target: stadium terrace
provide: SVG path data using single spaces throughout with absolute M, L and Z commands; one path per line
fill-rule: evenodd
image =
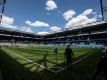
M 51 34 L 43 35 L 45 36 L 38 35 L 31 33 L 23 32 L 19 30 L 14 30 L 6 28 L 2 28 L 1 26 L 0 31 L 0 45 L 11 45 L 9 46 L 13 45 L 24 44 L 24 43 L 31 44 L 29 43 L 42 44 L 40 43 L 45 44 L 78 44 L 78 45 L 82 43 L 83 44 L 90 44 L 94 43 L 92 44 L 106 45 L 107 43 L 107 39 L 106 34 L 107 36 L 107 30 L 106 25 L 107 27 L 107 22 L 105 21 L 100 21 L 102 22 L 97 22 L 89 24 L 86 26 L 76 29 L 68 30 L 64 31 Z

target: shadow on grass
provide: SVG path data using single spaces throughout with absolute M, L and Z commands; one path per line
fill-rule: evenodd
M 40 79 L 41 77 L 36 73 L 32 73 L 21 64 L 18 62 L 13 58 L 8 55 L 2 50 L 0 48 L 0 66 L 2 70 L 3 79 L 6 80 L 31 80 Z
M 29 70 L 29 68 L 25 68 L 24 64 L 19 63 L 19 62 L 16 60 L 20 58 L 13 58 L 6 53 L 1 49 L 0 50 L 0 67 L 2 70 L 3 80 L 55 80 L 55 78 L 56 74 L 45 69 L 43 71 L 37 72 L 36 70 L 32 72 Z M 46 57 L 47 55 L 47 53 L 46 55 L 45 53 L 43 61 Z M 32 67 L 34 66 L 29 67 L 31 68 Z
M 74 59 L 73 62 L 74 62 L 88 55 L 92 54 L 93 51 L 89 51 L 91 52 L 87 52 L 86 54 L 82 55 L 79 56 Z M 61 67 L 59 66 L 65 67 L 66 65 L 65 61 L 64 63 L 58 64 L 53 67 Z M 98 49 L 97 51 L 99 51 Z
M 103 54 L 103 52 L 102 54 L 100 50 L 98 50 L 92 53 L 94 54 L 89 56 L 88 57 L 76 64 L 74 64 L 71 71 L 68 71 L 64 70 L 58 73 L 57 74 L 55 77 L 56 79 L 54 80 L 92 80 L 92 78 L 96 68 L 96 66 L 100 59 Z M 99 74 L 98 80 L 104 80 L 104 76 L 102 73 L 100 76 Z M 86 54 L 77 58 L 79 59 L 89 54 Z
M 54 80 L 92 80 L 92 78 L 96 68 L 96 66 L 100 59 L 103 54 L 101 51 L 102 50 L 95 50 L 97 51 L 93 51 L 93 55 L 91 55 L 84 59 L 78 63 L 73 65 L 72 70 L 68 72 L 69 71 L 64 70 L 58 73 L 57 74 L 55 78 L 57 78 Z M 100 74 L 102 75 L 99 75 L 98 80 L 104 80 L 104 74 Z M 81 56 L 74 60 L 77 60 L 89 54 L 89 53 L 86 54 Z M 56 66 L 58 66 L 57 64 Z
M 92 55 L 88 57 L 82 61 L 77 64 L 74 64 L 73 66 L 72 73 L 71 71 L 67 72 L 66 70 L 60 72 L 56 74 L 49 71 L 45 69 L 39 72 L 36 71 L 36 70 L 33 72 L 32 72 L 27 68 L 25 68 L 23 64 L 20 63 L 13 58 L 8 55 L 2 50 L 0 48 L 0 69 L 1 67 L 3 74 L 2 72 L 4 80 L 91 80 L 92 74 L 95 69 L 97 63 L 101 56 L 101 54 L 96 54 L 92 56 Z M 47 56 L 47 54 L 45 54 L 43 59 L 44 61 Z M 56 66 L 58 66 L 57 64 Z

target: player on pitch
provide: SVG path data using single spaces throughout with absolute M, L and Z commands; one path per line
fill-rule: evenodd
M 56 48 L 55 47 L 54 52 L 56 58 L 56 62 L 57 64 L 57 59 L 58 49 Z
M 65 60 L 67 65 L 67 69 L 68 71 L 71 70 L 72 66 L 72 63 L 74 59 L 74 54 L 72 48 L 70 48 L 70 45 L 67 45 L 67 48 L 65 48 L 65 53 L 64 54 L 65 56 Z

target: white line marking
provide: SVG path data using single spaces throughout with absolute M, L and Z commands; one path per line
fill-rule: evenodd
M 4 50 L 3 48 L 4 51 L 9 52 L 23 59 L 36 65 L 42 67 L 40 68 L 44 68 L 54 73 L 55 73 L 57 72 L 50 69 L 45 67 L 45 66 L 38 64 L 31 60 L 24 57 L 20 55 L 16 54 L 13 52 L 9 50 L 4 49 L 6 50 Z

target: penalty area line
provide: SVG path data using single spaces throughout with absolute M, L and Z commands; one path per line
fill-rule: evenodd
M 47 69 L 47 70 L 52 72 L 55 73 L 57 72 L 50 69 L 45 67 L 45 66 L 38 64 L 31 60 L 24 57 L 13 52 L 9 50 L 5 49 L 5 51 L 3 48 L 4 51 L 9 52 L 23 59 L 36 65 L 42 68 Z

